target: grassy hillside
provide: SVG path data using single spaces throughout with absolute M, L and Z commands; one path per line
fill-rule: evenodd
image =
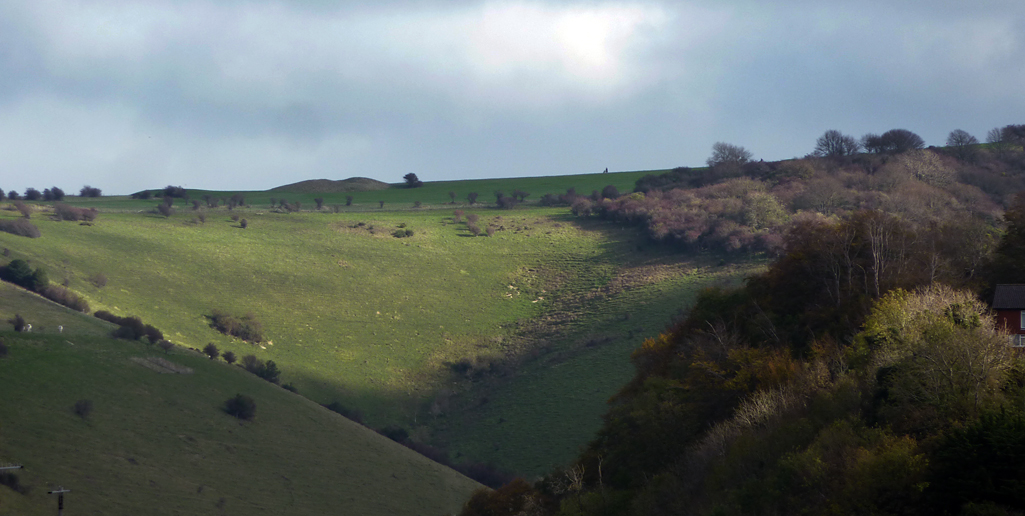
M 762 267 L 756 262 L 720 265 L 717 260 L 697 258 L 671 264 L 665 256 L 640 254 L 632 260 L 626 260 L 617 277 L 620 281 L 635 274 L 636 285 L 618 284 L 607 293 L 586 300 L 578 308 L 578 316 L 550 340 L 551 351 L 529 362 L 497 388 L 479 385 L 456 400 L 462 410 L 453 410 L 453 416 L 439 424 L 438 436 L 457 457 L 461 455 L 498 464 L 529 477 L 540 476 L 554 468 L 571 462 L 585 440 L 600 428 L 607 401 L 635 373 L 629 357 L 645 338 L 662 330 L 673 315 L 693 303 L 698 292 L 705 286 L 734 284 Z M 645 275 L 668 275 L 661 281 L 644 282 L 654 279 Z
M 532 205 L 546 193 L 561 194 L 571 187 L 585 196 L 610 184 L 624 192 L 632 191 L 637 180 L 647 174 L 666 172 L 662 170 L 596 174 L 448 181 L 432 181 L 426 177 L 420 177 L 425 182 L 420 188 L 406 188 L 398 176 L 389 189 L 363 192 L 334 192 L 312 191 L 302 182 L 265 191 L 214 191 L 187 189 L 191 199 L 201 200 L 204 195 L 227 198 L 235 194 L 243 194 L 247 204 L 257 208 L 269 208 L 271 198 L 302 203 L 304 209 L 314 209 L 314 198 L 323 198 L 326 206 L 345 204 L 347 195 L 354 197 L 352 206 L 344 207 L 343 211 L 380 211 L 380 201 L 385 201 L 386 210 L 412 210 L 414 202 L 420 201 L 423 209 L 450 209 L 452 200 L 449 193 L 454 191 L 457 208 L 468 204 L 467 195 L 472 192 L 479 193 L 478 204 L 485 206 L 494 205 L 496 190 L 509 195 L 516 189 L 528 192 L 527 203 Z M 124 196 L 106 196 L 97 198 L 67 197 L 66 201 L 74 205 L 111 210 L 152 210 L 161 199 L 140 200 Z M 175 206 L 183 210 L 191 209 L 191 203 L 178 199 Z
M 605 401 L 632 372 L 625 358 L 647 336 L 656 335 L 701 286 L 734 277 L 739 271 L 710 262 L 682 262 L 669 249 L 650 246 L 634 229 L 574 219 L 565 208 L 520 207 L 513 210 L 461 207 L 496 228 L 494 237 L 471 238 L 464 224 L 454 223 L 450 205 L 438 210 L 389 210 L 282 214 L 256 208 L 206 210 L 206 223 L 198 223 L 189 209 L 169 217 L 115 209 L 119 201 L 100 200 L 114 203 L 90 226 L 51 221 L 39 213 L 34 218 L 44 237 L 34 240 L 0 233 L 0 245 L 50 271 L 50 277 L 86 295 L 93 308 L 141 317 L 178 344 L 199 348 L 211 342 L 223 350 L 274 360 L 283 371 L 282 381 L 296 385 L 300 393 L 322 404 L 336 400 L 364 414 L 369 425 L 400 424 L 419 440 L 450 445 L 458 460 L 491 460 L 522 473 L 536 472 L 571 457 L 599 424 Z M 550 436 L 551 448 L 508 453 L 493 449 L 491 433 L 499 419 L 516 423 L 501 428 L 531 442 L 554 413 L 569 413 L 574 421 Z M 264 325 L 265 342 L 253 345 L 223 336 L 210 327 L 208 318 L 216 308 L 237 315 L 251 313 Z M 628 173 L 516 180 L 550 185 L 553 192 L 564 191 L 584 176 L 597 185 L 622 180 Z M 446 197 L 451 185 L 426 184 L 421 190 Z M 100 289 L 89 281 L 97 272 L 106 275 L 108 283 Z M 396 238 L 390 234 L 401 226 L 414 232 L 412 238 Z M 570 395 L 541 395 L 527 383 Z M 469 182 L 492 188 L 515 180 Z M 243 231 L 230 215 L 245 216 L 250 226 Z M 495 400 L 494 408 L 481 409 L 482 399 Z M 520 411 L 524 403 L 539 410 Z
M 0 462 L 20 463 L 26 467 L 17 473 L 22 484 L 31 488 L 26 496 L 0 486 L 0 514 L 52 514 L 57 500 L 45 493 L 56 483 L 72 491 L 66 498 L 66 514 L 446 514 L 457 510 L 477 484 L 319 406 L 234 367 L 179 349 L 168 354 L 141 343 L 109 340 L 109 324 L 84 315 L 72 313 L 5 284 L 0 286 L 0 316 L 6 321 L 15 311 L 34 323 L 32 334 L 15 334 L 7 324 L 0 334 L 10 351 L 0 362 L 4 401 L 0 406 Z M 241 392 L 257 400 L 257 414 L 253 422 L 241 422 L 220 410 L 224 401 Z M 72 408 L 78 400 L 91 400 L 93 409 L 86 419 L 75 415 Z M 175 374 L 149 360 L 155 357 L 192 371 L 187 374 Z

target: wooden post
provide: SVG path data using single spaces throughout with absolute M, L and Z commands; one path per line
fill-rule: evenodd
M 70 490 L 65 489 L 61 486 L 58 486 L 57 488 L 48 492 L 48 494 L 58 494 L 58 516 L 62 516 L 63 512 L 63 501 L 64 493 L 70 492 Z

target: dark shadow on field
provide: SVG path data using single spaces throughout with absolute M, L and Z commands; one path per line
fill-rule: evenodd
M 601 238 L 596 252 L 578 254 L 553 252 L 536 265 L 548 284 L 557 284 L 545 294 L 545 310 L 540 316 L 518 322 L 506 340 L 519 343 L 519 355 L 509 355 L 502 364 L 463 362 L 450 363 L 451 377 L 463 389 L 448 401 L 452 408 L 444 418 L 435 419 L 431 425 L 439 442 L 476 460 L 493 461 L 529 479 L 571 460 L 599 426 L 605 403 L 633 374 L 629 356 L 646 338 L 655 336 L 684 314 L 700 288 L 717 284 L 737 284 L 752 260 L 727 260 L 717 253 L 703 253 L 651 242 L 642 228 L 591 217 L 580 218 L 569 214 L 541 217 L 511 210 L 508 218 L 533 227 L 529 238 L 544 238 L 546 226 L 560 224 Z

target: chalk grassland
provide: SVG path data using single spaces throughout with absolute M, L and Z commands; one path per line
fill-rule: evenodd
M 492 460 L 521 474 L 537 473 L 571 458 L 599 425 L 605 402 L 630 376 L 629 353 L 647 337 L 657 334 L 704 285 L 733 280 L 755 265 L 721 265 L 717 257 L 682 257 L 673 250 L 648 244 L 636 229 L 572 217 L 566 208 L 521 207 L 510 210 L 455 205 L 495 228 L 494 237 L 471 237 L 464 224 L 454 222 L 450 204 L 434 210 L 380 210 L 282 214 L 259 208 L 205 210 L 206 222 L 200 224 L 191 210 L 182 210 L 168 219 L 152 213 L 105 211 L 92 227 L 49 220 L 42 212 L 33 217 L 44 236 L 35 240 L 0 233 L 0 246 L 49 270 L 53 282 L 68 280 L 72 288 L 86 295 L 92 307 L 140 317 L 159 328 L 176 344 L 199 348 L 212 341 L 220 348 L 275 361 L 283 371 L 282 379 L 319 404 L 337 400 L 363 413 L 371 427 L 400 424 L 421 440 L 449 445 L 458 460 Z M 266 341 L 256 346 L 225 337 L 210 328 L 208 316 L 216 309 L 239 315 L 251 312 L 263 324 Z M 100 289 L 88 280 L 98 272 L 107 275 L 108 283 Z M 596 174 L 590 179 L 608 184 L 620 174 Z M 391 236 L 400 227 L 414 231 L 407 239 Z M 493 446 L 497 442 L 535 443 L 523 447 Z M 230 216 L 246 217 L 250 227 L 243 229 Z M 435 192 L 447 199 L 448 186 Z M 553 187 L 565 191 L 571 180 Z M 460 365 L 471 364 L 469 375 Z
M 569 464 L 579 453 L 581 447 L 595 435 L 608 408 L 606 403 L 634 374 L 630 356 L 643 340 L 663 330 L 670 320 L 692 304 L 697 293 L 706 286 L 735 284 L 764 266 L 758 261 L 721 265 L 717 258 L 700 258 L 664 265 L 669 259 L 663 255 L 641 253 L 629 261 L 607 288 L 600 289 L 599 295 L 584 295 L 576 309 L 576 316 L 549 340 L 548 352 L 527 363 L 498 388 L 482 385 L 452 400 L 452 415 L 437 424 L 437 439 L 446 444 L 456 458 L 471 457 L 478 461 L 495 463 L 530 478 L 550 472 L 552 468 Z M 623 270 L 639 275 L 631 278 Z
M 136 342 L 116 341 L 100 335 L 110 332 L 110 325 L 90 317 L 72 313 L 6 285 L 0 285 L 0 316 L 7 320 L 14 311 L 37 321 L 30 335 L 0 330 L 10 353 L 0 360 L 3 401 L 0 405 L 0 462 L 20 463 L 26 468 L 17 472 L 21 483 L 31 488 L 26 496 L 0 486 L 0 514 L 37 515 L 52 514 L 57 500 L 46 493 L 56 483 L 72 490 L 66 497 L 66 514 L 412 514 L 445 514 L 457 511 L 468 495 L 479 485 L 321 407 L 232 366 L 180 349 L 166 353 Z M 242 423 L 221 411 L 222 403 L 239 392 L 253 397 L 258 405 L 255 421 Z M 154 357 L 192 371 L 188 374 L 167 373 L 165 368 L 140 366 L 139 360 Z M 85 419 L 72 413 L 76 400 L 91 400 L 93 409 Z M 65 326 L 58 335 L 55 322 Z
M 93 309 L 107 309 L 123 315 L 137 315 L 161 329 L 173 343 L 200 348 L 213 341 L 219 348 L 275 361 L 284 372 L 281 380 L 294 383 L 303 394 L 324 403 L 337 399 L 366 413 L 374 424 L 413 416 L 445 362 L 459 359 L 499 326 L 538 314 L 542 306 L 529 296 L 534 279 L 528 268 L 547 252 L 592 252 L 599 242 L 581 239 L 568 249 L 559 243 L 575 234 L 569 226 L 549 224 L 551 234 L 506 239 L 512 228 L 493 238 L 471 238 L 463 226 L 449 223 L 440 213 L 430 217 L 388 212 L 369 218 L 361 215 L 300 213 L 290 215 L 250 212 L 248 229 L 243 230 L 223 214 L 197 225 L 184 216 L 166 218 L 141 214 L 103 214 L 93 227 L 35 218 L 44 236 L 35 240 L 0 234 L 0 245 L 12 250 L 12 257 L 30 258 L 34 266 L 44 266 L 56 283 L 68 277 L 71 287 L 87 296 Z M 263 324 L 266 341 L 256 346 L 227 338 L 210 327 L 208 316 L 216 309 L 239 315 L 251 313 Z M 108 285 L 97 289 L 88 279 L 99 272 L 107 275 Z M 403 223 L 415 236 L 399 239 L 390 234 Z M 529 294 L 506 299 L 509 284 L 520 287 Z
M 385 201 L 386 210 L 412 209 L 415 202 L 420 201 L 423 209 L 447 209 L 452 207 L 449 193 L 454 191 L 456 207 L 464 208 L 468 204 L 467 195 L 473 191 L 479 194 L 478 203 L 485 206 L 494 204 L 496 190 L 510 196 L 517 189 L 530 193 L 526 203 L 533 204 L 545 194 L 562 194 L 573 187 L 579 195 L 589 195 L 595 190 L 599 191 L 611 184 L 624 193 L 632 191 L 637 180 L 645 175 L 662 173 L 666 170 L 596 174 L 448 181 L 432 181 L 427 177 L 419 177 L 425 184 L 418 188 L 406 188 L 400 181 L 405 172 L 398 174 L 389 189 L 361 192 L 343 192 L 293 191 L 219 191 L 197 190 L 186 187 L 191 199 L 201 200 L 204 194 L 228 199 L 235 194 L 244 194 L 246 204 L 259 208 L 269 208 L 270 199 L 301 202 L 303 209 L 314 209 L 314 198 L 323 198 L 325 207 L 345 204 L 347 195 L 353 197 L 353 206 L 345 207 L 345 211 L 380 211 L 380 201 Z M 123 196 L 106 196 L 98 198 L 82 198 L 66 197 L 68 203 L 80 206 L 112 210 L 152 210 L 161 199 L 138 200 Z M 177 198 L 174 205 L 181 210 L 191 209 L 192 203 Z

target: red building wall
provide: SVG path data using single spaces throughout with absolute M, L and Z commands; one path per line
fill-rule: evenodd
M 1023 334 L 1025 331 L 1021 326 L 1021 318 L 1022 310 L 997 310 L 996 322 L 998 328 L 1001 328 L 1012 334 Z

